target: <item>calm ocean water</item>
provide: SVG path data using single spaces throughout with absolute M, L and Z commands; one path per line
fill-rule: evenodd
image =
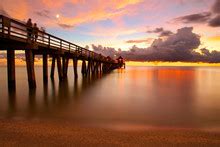
M 80 74 L 78 80 L 74 80 L 72 68 L 69 67 L 68 80 L 60 83 L 56 73 L 54 81 L 49 80 L 48 85 L 43 84 L 41 67 L 36 67 L 35 70 L 37 82 L 37 89 L 34 91 L 28 89 L 26 71 L 26 67 L 16 67 L 16 92 L 9 92 L 7 86 L 7 69 L 4 67 L 0 67 L 0 119 L 22 119 L 51 120 L 56 119 L 70 121 L 74 123 L 87 124 L 91 124 L 99 126 L 105 126 L 121 124 L 147 126 L 172 127 L 218 129 L 220 128 L 220 67 L 128 67 L 124 70 L 122 69 L 116 70 L 109 74 L 103 76 L 99 76 L 83 79 Z

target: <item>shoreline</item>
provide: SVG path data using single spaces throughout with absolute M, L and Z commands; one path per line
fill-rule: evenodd
M 113 129 L 110 127 L 105 128 L 103 127 L 98 127 L 81 125 L 66 121 L 37 120 L 14 120 L 0 119 L 0 146 L 19 145 L 69 145 L 73 146 L 84 145 L 82 146 L 92 145 L 97 146 L 95 145 L 124 146 L 139 146 L 143 145 L 158 146 L 170 146 L 174 145 L 193 146 L 220 146 L 220 132 L 212 132 L 203 130 L 176 128 L 177 129 L 165 128 L 151 128 L 145 129 L 139 128 L 135 128 L 132 130 L 125 127 L 124 129 Z

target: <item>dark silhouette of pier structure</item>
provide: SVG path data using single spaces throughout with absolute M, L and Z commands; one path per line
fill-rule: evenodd
M 77 66 L 78 60 L 82 60 L 82 65 L 81 72 L 83 76 L 90 76 L 90 74 L 103 73 L 107 73 L 115 69 L 120 68 L 125 64 L 120 61 L 114 60 L 112 58 L 103 56 L 102 54 L 99 54 L 67 41 L 47 33 L 44 31 L 39 30 L 37 35 L 38 37 L 34 39 L 29 34 L 28 30 L 33 29 L 28 27 L 25 23 L 19 21 L 2 15 L 0 15 L 0 50 L 7 51 L 7 60 L 8 82 L 8 88 L 15 88 L 16 83 L 15 74 L 15 50 L 25 50 L 25 58 L 28 78 L 29 88 L 36 88 L 36 84 L 34 67 L 34 63 L 35 55 L 42 55 L 43 61 L 43 79 L 46 84 L 48 80 L 48 58 L 52 58 L 51 70 L 50 77 L 54 79 L 55 64 L 57 64 L 58 74 L 60 82 L 61 81 L 68 77 L 67 76 L 69 60 L 73 60 L 74 76 L 76 78 L 78 77 Z

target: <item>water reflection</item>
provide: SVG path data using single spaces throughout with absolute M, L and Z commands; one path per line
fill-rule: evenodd
M 43 87 L 43 96 L 45 107 L 48 107 L 49 106 L 49 102 L 47 101 L 49 101 L 48 98 L 48 83 L 46 82 L 44 82 Z M 52 81 L 55 79 L 51 79 L 51 83 L 55 81 Z M 53 85 L 53 84 L 52 83 L 52 85 Z
M 97 74 L 89 77 L 84 77 L 81 79 L 75 79 L 72 87 L 71 85 L 70 87 L 68 79 L 58 82 L 58 87 L 56 87 L 56 81 L 53 79 L 51 79 L 50 83 L 44 83 L 42 88 L 42 92 L 43 96 L 42 95 L 43 101 L 40 103 L 39 91 L 37 94 L 37 90 L 33 89 L 28 89 L 28 101 L 27 106 L 25 112 L 27 112 L 27 117 L 29 118 L 34 117 L 40 113 L 45 113 L 45 114 L 42 115 L 46 115 L 47 113 L 44 112 L 49 112 L 54 110 L 57 111 L 60 109 L 64 108 L 73 101 L 79 99 L 79 97 L 93 85 L 96 81 L 101 79 L 101 75 Z M 8 92 L 8 107 L 7 118 L 12 118 L 17 115 L 17 111 L 16 107 L 17 103 L 17 94 L 15 89 L 10 89 Z M 79 87 L 79 82 L 81 82 L 80 86 L 82 87 Z
M 47 84 L 43 84 L 43 80 L 37 80 L 37 90 L 29 90 L 27 85 L 23 84 L 25 79 L 24 74 L 19 74 L 21 81 L 17 80 L 17 89 L 13 91 L 7 91 L 0 89 L 1 94 L 0 103 L 0 118 L 14 118 L 21 117 L 25 119 L 30 119 L 34 118 L 43 119 L 71 119 L 76 121 L 99 124 L 100 123 L 108 124 L 121 123 L 129 123 L 155 125 L 175 126 L 179 126 L 183 127 L 188 126 L 194 127 L 209 126 L 220 126 L 220 119 L 216 116 L 220 115 L 220 99 L 219 86 L 220 78 L 220 69 L 198 68 L 157 67 L 129 68 L 117 70 L 110 74 L 104 75 L 98 74 L 88 77 L 80 77 L 77 79 L 72 79 L 70 75 L 68 79 L 61 82 L 57 79 L 50 80 Z M 42 73 L 41 68 L 36 70 L 37 73 Z M 0 79 L 3 83 L 5 79 Z M 39 75 L 38 79 L 43 78 Z M 2 87 L 8 87 L 3 85 Z
M 35 89 L 31 89 L 30 91 L 29 89 L 29 99 L 28 97 L 29 102 L 27 108 L 28 106 L 28 112 L 29 112 L 28 116 L 31 117 L 34 115 L 37 108 L 36 103 L 36 90 Z
M 171 68 L 172 69 L 154 69 L 153 75 L 153 79 L 152 83 L 154 84 L 155 96 L 155 102 L 156 104 L 160 104 L 159 107 L 160 107 L 160 111 L 154 111 L 160 120 L 161 119 L 167 118 L 166 123 L 168 124 L 177 123 L 177 122 L 182 124 L 180 125 L 188 125 L 189 122 L 191 125 L 195 123 L 194 120 L 195 116 L 194 111 L 193 105 L 194 107 L 194 101 L 195 95 L 194 91 L 195 83 L 195 75 L 196 73 L 194 69 L 187 68 L 187 69 L 176 70 Z M 180 114 L 182 115 L 177 115 Z
M 16 110 L 16 90 L 15 89 L 11 89 L 9 90 L 8 91 L 9 94 L 8 99 L 8 117 L 14 116 L 13 115 Z

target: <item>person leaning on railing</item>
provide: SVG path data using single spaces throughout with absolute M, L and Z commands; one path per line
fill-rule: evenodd
M 27 28 L 27 34 L 28 40 L 31 40 L 32 36 L 32 29 L 33 31 L 32 26 L 32 20 L 29 18 L 26 24 Z
M 46 31 L 44 27 L 40 27 L 41 34 L 40 37 L 42 38 L 42 42 L 45 43 L 45 39 L 44 41 L 45 37 L 44 35 Z
M 36 43 L 38 36 L 39 28 L 38 28 L 36 23 L 34 23 L 33 30 L 33 38 Z

